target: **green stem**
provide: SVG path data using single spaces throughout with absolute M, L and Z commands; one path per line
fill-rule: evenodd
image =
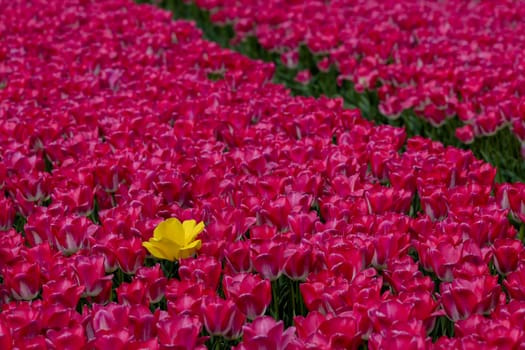
M 279 308 L 278 287 L 278 282 L 279 281 L 275 280 L 271 282 L 272 295 L 271 310 L 272 317 L 278 321 L 279 319 Z
M 297 314 L 296 309 L 297 311 L 298 304 L 297 306 L 296 295 L 295 281 L 291 280 L 289 280 L 289 283 L 291 283 L 291 291 L 292 309 L 292 314 L 294 318 Z

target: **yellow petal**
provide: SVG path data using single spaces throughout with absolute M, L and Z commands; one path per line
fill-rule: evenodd
M 201 240 L 197 240 L 192 242 L 188 245 L 181 248 L 178 253 L 178 258 L 187 258 L 195 254 L 196 251 L 201 248 L 202 243 Z
M 205 226 L 204 224 L 205 223 L 201 221 L 194 227 L 193 232 L 194 237 L 198 235 L 199 233 L 203 231 Z
M 188 244 L 194 240 L 197 236 L 204 228 L 204 224 L 205 223 L 201 222 L 197 224 L 195 220 L 187 220 L 183 222 L 183 224 L 185 235 L 185 244 Z
M 141 243 L 154 257 L 167 260 L 174 261 L 178 257 L 179 253 L 179 246 L 169 241 L 163 240 L 164 241 L 149 240 L 151 241 Z
M 158 224 L 154 231 L 154 239 L 157 240 L 165 239 L 171 241 L 177 245 L 182 246 L 186 243 L 184 242 L 185 238 L 184 229 L 180 221 L 176 218 L 170 218 Z
M 168 259 L 169 261 L 169 258 L 165 252 L 154 244 L 149 242 L 143 242 L 142 245 L 147 249 L 150 254 L 157 258 L 164 259 Z
M 192 219 L 193 220 L 185 220 L 182 224 L 184 230 L 184 234 L 185 238 L 184 239 L 184 243 L 185 245 L 190 243 L 193 239 L 191 239 L 192 233 L 196 223 L 196 221 Z

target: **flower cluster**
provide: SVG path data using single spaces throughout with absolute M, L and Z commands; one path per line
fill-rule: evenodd
M 283 63 L 291 67 L 297 66 L 299 58 L 299 47 L 304 44 L 317 58 L 317 71 L 326 72 L 332 64 L 338 69 L 339 81 L 350 80 L 357 91 L 377 90 L 380 98 L 379 110 L 388 118 L 396 118 L 405 110 L 411 109 L 437 127 L 456 115 L 465 125 L 456 130 L 456 135 L 462 142 L 469 143 L 479 136 L 492 135 L 508 125 L 520 141 L 525 144 L 525 89 L 522 63 L 525 38 L 522 34 L 525 28 L 523 1 L 472 1 L 462 2 L 448 1 L 436 3 L 412 0 L 396 1 L 371 1 L 367 0 L 349 1 L 233 1 L 199 0 L 194 3 L 212 13 L 211 20 L 218 24 L 232 23 L 239 42 L 248 36 L 255 36 L 264 48 L 281 54 Z M 300 71 L 297 77 L 298 81 L 308 80 L 310 71 Z
M 523 221 L 523 184 L 494 185 L 495 169 L 467 152 L 419 137 L 407 139 L 403 129 L 375 125 L 361 118 L 359 111 L 344 109 L 342 99 L 292 97 L 284 87 L 270 83 L 274 67 L 244 57 L 204 40 L 191 22 L 172 21 L 168 12 L 122 0 L 4 1 L 0 15 L 0 248 L 0 348 L 105 349 L 201 349 L 211 344 L 246 349 L 355 349 L 366 343 L 370 349 L 472 347 L 477 345 L 515 347 L 524 342 L 525 252 L 508 214 L 518 223 Z M 184 240 L 169 235 L 172 230 L 184 233 Z

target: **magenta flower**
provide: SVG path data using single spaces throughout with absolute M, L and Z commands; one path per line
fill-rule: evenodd
M 3 269 L 2 274 L 7 289 L 12 295 L 15 300 L 31 300 L 36 298 L 40 292 L 42 284 L 40 266 L 26 262 L 19 262 L 9 267 Z
M 285 330 L 282 321 L 277 322 L 272 318 L 268 316 L 263 316 L 257 318 L 251 323 L 243 327 L 243 340 L 240 345 L 236 348 L 240 350 L 256 348 L 264 348 L 281 350 L 301 349 L 301 344 L 296 337 L 294 327 L 290 327 Z
M 496 306 L 499 300 L 501 290 L 501 286 L 497 284 L 497 277 L 484 275 L 472 277 L 470 280 L 464 279 L 456 279 L 451 282 L 441 284 L 441 302 L 448 317 L 454 321 L 464 319 L 473 314 L 483 314 L 490 313 Z
M 207 296 L 202 299 L 201 309 L 204 326 L 210 335 L 220 335 L 230 339 L 235 339 L 241 336 L 242 332 L 242 327 L 247 317 L 242 313 L 231 299 L 222 299 L 216 296 Z
M 250 274 L 238 274 L 234 276 L 225 275 L 223 279 L 223 289 L 227 298 L 233 300 L 241 312 L 243 312 L 249 320 L 254 320 L 255 318 L 264 314 L 271 301 L 271 288 L 270 281 L 262 279 L 256 275 Z

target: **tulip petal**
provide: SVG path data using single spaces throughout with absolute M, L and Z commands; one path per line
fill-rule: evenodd
M 150 241 L 141 243 L 151 254 L 157 258 L 173 261 L 178 257 L 179 253 L 179 247 L 176 245 L 164 240 L 165 241 L 150 240 Z
M 185 241 L 184 229 L 182 223 L 176 218 L 170 218 L 164 221 L 163 221 L 155 228 L 154 233 L 154 238 L 157 240 L 165 239 L 170 241 L 180 246 L 185 245 L 184 239 Z
M 196 251 L 200 248 L 202 244 L 201 240 L 196 240 L 185 246 L 180 249 L 178 253 L 178 258 L 187 258 L 195 254 Z
M 193 239 L 191 238 L 193 231 L 194 228 L 196 224 L 196 220 L 192 220 L 185 220 L 182 224 L 184 232 L 184 244 L 186 244 L 190 243 Z
M 185 238 L 185 244 L 188 244 L 194 240 L 197 236 L 204 228 L 204 224 L 201 220 L 197 225 L 195 220 L 187 220 L 183 222 L 183 223 Z
M 193 232 L 193 239 L 201 232 L 203 231 L 205 226 L 204 224 L 205 223 L 201 221 L 194 227 Z

